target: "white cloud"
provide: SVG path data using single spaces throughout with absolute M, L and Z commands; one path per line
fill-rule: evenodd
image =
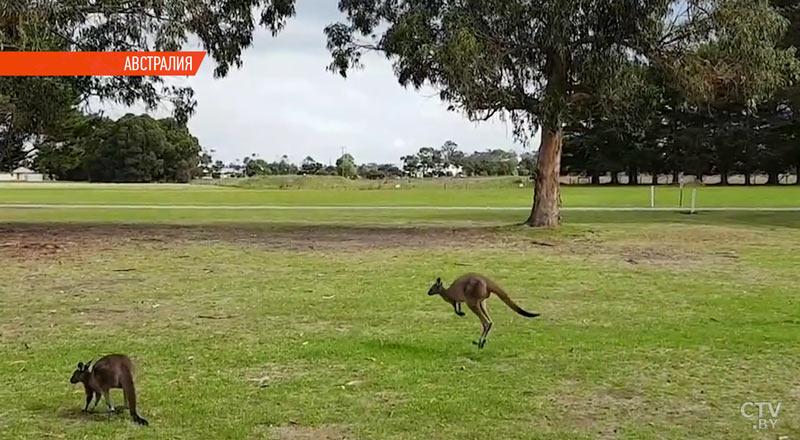
M 341 153 L 342 146 L 360 162 L 399 162 L 400 156 L 414 152 L 422 146 L 439 146 L 447 140 L 453 140 L 465 151 L 489 148 L 524 150 L 512 137 L 511 127 L 500 121 L 472 123 L 459 113 L 448 112 L 433 90 L 406 90 L 398 84 L 389 62 L 383 56 L 371 55 L 364 58 L 365 70 L 352 72 L 346 80 L 325 70 L 330 58 L 322 29 L 338 17 L 334 1 L 312 11 L 309 2 L 298 2 L 298 14 L 278 37 L 273 38 L 267 31 L 258 31 L 252 48 L 245 50 L 242 69 L 231 71 L 226 78 L 213 79 L 214 61 L 206 57 L 196 77 L 173 79 L 179 83 L 194 87 L 198 107 L 188 126 L 204 147 L 216 150 L 215 156 L 227 162 L 254 153 L 270 161 L 286 153 L 296 163 L 309 155 L 322 162 L 334 161 Z M 141 112 L 141 108 L 133 109 L 105 107 L 107 115 L 117 116 L 130 111 Z M 168 114 L 168 108 L 159 108 L 158 115 Z

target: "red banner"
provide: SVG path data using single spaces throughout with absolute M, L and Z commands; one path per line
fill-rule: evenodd
M 195 52 L 0 52 L 0 76 L 194 76 L 207 52 L 197 51 Z

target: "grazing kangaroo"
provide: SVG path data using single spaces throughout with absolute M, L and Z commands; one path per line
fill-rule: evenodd
M 148 425 L 147 421 L 136 413 L 136 398 L 133 377 L 133 363 L 126 355 L 114 354 L 102 357 L 92 364 L 91 360 L 86 364 L 79 362 L 70 380 L 71 384 L 84 383 L 86 395 L 86 404 L 83 412 L 87 411 L 94 395 L 95 399 L 94 410 L 99 402 L 101 393 L 104 396 L 109 413 L 116 409 L 111 401 L 110 388 L 121 388 L 124 394 L 124 398 L 127 402 L 130 414 L 134 422 L 144 425 Z
M 479 340 L 474 342 L 480 349 L 485 346 L 488 334 L 492 326 L 492 322 L 486 307 L 485 301 L 493 293 L 499 297 L 506 305 L 519 314 L 526 317 L 536 317 L 540 314 L 527 312 L 514 303 L 509 297 L 496 283 L 481 275 L 473 273 L 468 273 L 458 278 L 446 289 L 442 283 L 441 278 L 437 278 L 436 283 L 428 290 L 428 295 L 439 295 L 447 302 L 453 305 L 455 312 L 458 316 L 466 315 L 461 310 L 461 303 L 466 302 L 468 306 L 480 319 L 483 329 Z

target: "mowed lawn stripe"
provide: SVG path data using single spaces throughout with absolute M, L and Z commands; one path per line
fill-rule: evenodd
M 19 209 L 136 209 L 187 210 L 339 210 L 343 211 L 352 210 L 426 210 L 431 211 L 442 210 L 485 211 L 530 210 L 529 206 L 397 206 L 375 205 L 155 205 L 133 204 L 70 204 L 66 203 L 30 204 L 18 203 L 20 204 L 0 204 L 0 208 Z M 628 207 L 610 206 L 606 207 L 598 206 L 568 206 L 561 209 L 567 211 L 659 211 L 670 212 L 691 210 L 691 207 Z M 695 211 L 764 211 L 789 212 L 800 211 L 800 207 L 696 207 Z
M 196 185 L 113 185 L 74 184 L 67 186 L 47 184 L 0 184 L 0 204 L 144 205 L 301 206 L 405 206 L 490 207 L 530 207 L 533 189 L 515 187 L 488 189 L 456 189 L 424 188 L 371 190 L 367 189 L 323 190 L 289 189 L 281 190 L 245 189 Z M 697 187 L 697 207 L 800 207 L 800 186 L 778 186 L 734 187 Z M 650 186 L 616 187 L 562 186 L 563 207 L 650 207 Z M 689 206 L 692 188 L 685 188 L 681 198 L 681 189 L 674 187 L 660 186 L 655 189 L 655 207 Z

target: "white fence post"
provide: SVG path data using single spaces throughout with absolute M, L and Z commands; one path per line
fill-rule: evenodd
M 695 213 L 696 201 L 697 190 L 695 187 L 692 191 L 691 210 L 691 212 L 689 213 L 693 214 Z
M 651 188 L 650 195 L 650 207 L 653 208 L 655 207 L 655 186 L 653 185 L 651 185 L 650 190 Z

